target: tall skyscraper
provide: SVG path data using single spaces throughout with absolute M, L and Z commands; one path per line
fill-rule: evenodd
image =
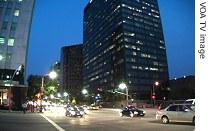
M 26 71 L 27 55 L 29 39 L 31 24 L 35 0 L 0 0 L 0 94 L 1 98 L 0 99 L 0 103 L 8 103 L 8 97 L 14 97 L 10 99 L 13 99 L 20 98 L 21 91 L 14 87 L 24 87 L 26 79 Z M 12 87 L 12 89 L 11 93 L 7 93 L 10 87 Z M 16 102 L 12 104 L 20 104 L 20 101 Z M 20 73 L 18 71 L 21 69 Z M 13 93 L 15 92 L 20 92 L 18 93 Z
M 61 83 L 60 81 L 61 92 L 66 92 L 70 93 L 70 97 L 75 97 L 76 99 L 77 100 L 81 98 L 82 82 L 82 49 L 83 45 L 81 44 L 77 44 L 79 45 L 66 46 L 61 49 L 61 61 L 60 59 L 61 65 Z
M 157 0 L 91 0 L 84 10 L 84 31 L 83 35 L 84 43 L 83 54 L 84 58 L 83 65 L 84 63 L 83 73 L 84 87 L 94 92 L 98 89 L 105 91 L 114 89 L 118 89 L 118 85 L 122 82 L 126 83 L 130 95 L 136 99 L 150 99 L 151 92 L 155 82 L 162 82 L 168 79 L 168 68 L 165 43 L 159 9 Z

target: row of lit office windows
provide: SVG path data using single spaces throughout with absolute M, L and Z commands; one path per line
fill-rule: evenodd
M 160 21 L 158 19 L 154 19 L 153 17 L 152 22 L 149 22 L 152 20 L 149 20 L 149 21 L 143 18 L 139 17 L 135 17 L 127 14 L 123 14 L 124 19 L 125 18 L 132 23 L 136 23 L 134 24 L 138 23 L 139 24 L 143 24 L 143 23 L 148 25 L 153 26 L 157 28 L 159 27 L 159 25 Z
M 143 58 L 152 59 L 156 60 L 157 58 L 156 56 L 148 53 L 142 53 L 138 52 L 139 49 L 140 51 L 140 48 L 135 46 L 136 45 L 125 45 L 126 48 L 131 47 L 132 50 L 126 50 L 126 55 L 130 55 L 129 56 L 127 59 L 128 62 L 136 62 L 136 59 L 131 57 L 132 56 L 142 56 L 139 58 Z M 99 53 L 101 54 L 97 54 L 99 55 L 93 57 L 92 59 L 88 60 L 86 58 L 85 66 L 88 66 L 90 64 L 97 65 L 98 59 L 99 58 L 101 58 L 103 54 Z M 121 45 L 123 46 L 118 46 L 120 47 L 116 50 L 119 51 L 125 46 Z M 161 57 L 165 55 L 165 52 L 164 52 L 160 54 L 160 53 L 159 51 L 159 56 L 161 56 Z M 115 48 L 114 47 L 114 45 L 111 45 L 109 49 Z M 123 62 L 124 61 L 119 61 L 115 64 L 119 64 Z M 105 58 L 105 56 L 102 57 Z M 137 51 L 133 51 L 136 50 L 137 50 Z M 105 51 L 104 54 L 106 53 Z M 96 61 L 97 59 L 97 63 Z M 102 64 L 101 66 L 103 66 Z M 95 66 L 94 68 L 96 68 Z
M 10 46 L 14 46 L 15 40 L 14 38 L 9 38 L 7 42 L 7 45 Z M 0 46 L 5 44 L 6 42 L 6 38 L 4 37 L 0 37 Z
M 137 56 L 137 55 L 142 57 L 143 58 L 157 59 L 158 58 L 154 55 L 153 55 L 146 53 L 140 53 L 139 51 L 141 50 L 139 46 L 126 44 L 118 47 L 116 51 L 119 51 L 125 46 L 125 48 L 131 49 L 133 50 L 127 50 L 126 53 L 128 55 Z M 86 61 L 85 66 L 89 65 L 91 63 L 95 62 L 95 60 L 96 60 L 101 57 L 102 57 L 102 55 L 107 53 L 108 51 L 112 50 L 115 46 L 114 44 L 110 46 L 102 52 L 101 52 L 92 58 L 93 59 L 87 60 L 86 58 Z M 160 49 L 164 49 L 165 51 L 165 47 L 161 46 L 159 46 Z M 140 44 L 143 45 L 143 42 L 138 41 L 136 42 Z M 165 55 L 165 52 L 161 53 L 161 52 L 158 53 L 161 55 Z
M 92 13 L 91 15 L 87 15 L 85 18 L 84 26 L 87 27 L 92 28 L 98 25 L 94 25 L 94 23 L 100 23 L 102 21 L 106 21 L 110 22 L 114 20 L 112 19 L 116 19 L 116 18 L 120 12 L 120 10 L 115 10 L 115 9 L 111 12 L 108 14 L 107 13 L 105 10 L 107 9 L 103 10 L 99 10 L 96 12 L 92 12 Z M 108 9 L 111 10 L 113 9 Z M 95 22 L 90 22 L 93 21 Z M 87 30 L 89 30 L 88 28 Z M 95 15 L 92 15 L 93 14 Z
M 103 35 L 108 33 L 106 32 L 110 32 L 111 29 L 112 31 L 113 27 L 114 29 L 116 25 L 115 23 L 116 21 L 120 21 L 120 15 L 112 15 L 111 17 L 109 16 L 105 17 L 109 19 L 107 20 L 110 22 L 105 22 L 105 19 L 104 22 L 97 22 L 93 20 L 89 20 L 93 22 L 90 22 L 90 25 L 85 25 L 85 29 L 84 31 L 86 35 L 86 38 L 89 38 L 90 40 L 95 39 L 95 40 L 97 39 L 101 39 L 101 36 L 105 36 Z M 100 31 L 100 35 L 99 33 Z M 96 24 L 93 24 L 94 23 Z
M 122 12 L 123 12 L 123 16 L 125 17 L 129 17 L 131 20 L 131 18 L 135 18 L 147 20 L 154 22 L 160 23 L 158 22 L 160 22 L 159 17 L 160 16 L 153 13 L 144 12 L 142 13 L 138 13 L 130 11 L 127 9 L 123 9 Z
M 129 14 L 130 13 L 133 13 L 133 15 L 138 15 L 142 13 L 143 12 L 148 15 L 151 16 L 158 18 L 159 18 L 159 11 L 156 10 L 151 8 L 148 9 L 146 6 L 142 6 L 141 9 L 129 6 L 130 5 L 122 4 L 122 7 L 126 9 L 128 9 Z M 144 11 L 145 10 L 147 11 Z
M 4 13 L 4 16 L 10 16 L 11 14 L 16 17 L 18 17 L 20 14 L 20 10 L 19 9 L 15 9 L 13 10 L 10 8 L 6 8 Z M 3 9 L 4 8 L 0 7 L 0 14 L 2 14 L 3 16 L 2 12 L 3 14 Z
M 23 2 L 23 0 L 0 0 L 0 2 L 9 2 L 12 1 L 10 2 L 14 1 L 19 2 Z

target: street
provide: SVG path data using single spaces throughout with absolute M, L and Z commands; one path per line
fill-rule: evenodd
M 119 117 L 119 109 L 102 109 L 98 110 L 90 111 L 88 114 L 81 118 L 73 117 L 67 117 L 62 113 L 48 112 L 43 114 L 35 113 L 36 114 L 28 113 L 25 114 L 21 113 L 0 113 L 0 126 L 2 130 L 9 131 L 14 131 L 12 130 L 21 131 L 32 130 L 41 131 L 57 131 L 55 130 L 66 131 L 117 131 L 115 130 L 124 131 L 194 131 L 195 126 L 190 123 L 176 123 L 162 124 L 155 120 L 155 110 L 146 109 L 147 113 L 146 117 L 140 118 Z

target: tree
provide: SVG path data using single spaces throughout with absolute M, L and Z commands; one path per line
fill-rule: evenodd
M 39 93 L 41 88 L 41 76 L 35 75 L 30 75 L 27 80 L 29 88 L 28 89 L 27 97 L 31 100 L 32 100 L 36 97 L 34 96 Z

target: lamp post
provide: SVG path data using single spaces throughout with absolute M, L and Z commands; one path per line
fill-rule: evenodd
M 159 84 L 159 82 L 157 80 L 153 85 L 152 91 L 152 95 L 153 105 L 154 108 L 155 104 L 156 94 L 155 91 L 155 86 L 158 86 Z
M 63 95 L 65 98 L 66 100 L 67 98 L 67 103 L 68 105 L 69 98 L 69 94 L 66 92 L 64 92 Z
M 87 89 L 83 89 L 82 92 L 83 95 L 87 95 L 88 93 Z
M 41 93 L 40 106 L 40 112 L 42 112 L 42 96 L 44 92 L 44 76 L 42 77 L 41 88 Z M 50 77 L 48 78 L 55 79 L 57 77 L 57 73 L 54 71 L 52 71 L 48 74 L 46 74 Z
M 129 97 L 128 92 L 128 88 L 125 83 L 121 83 L 119 86 L 119 88 L 124 90 L 125 88 L 126 94 L 126 103 L 128 106 L 128 95 Z
M 11 105 L 12 107 L 11 102 L 11 95 L 12 94 L 11 87 L 12 89 L 11 85 L 12 87 L 12 82 L 15 76 L 15 75 L 19 75 L 19 72 L 22 70 L 23 66 L 22 64 L 18 66 L 18 67 L 13 74 L 10 80 L 9 88 L 8 97 L 9 111 L 11 111 Z

